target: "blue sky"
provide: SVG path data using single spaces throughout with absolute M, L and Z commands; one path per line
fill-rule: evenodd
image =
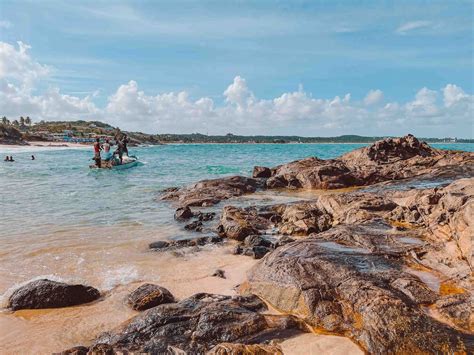
M 103 113 L 119 87 L 133 80 L 152 102 L 146 112 L 159 114 L 155 96 L 185 91 L 191 103 L 203 98 L 211 99 L 214 108 L 240 105 L 222 94 L 239 77 L 245 79 L 245 87 L 251 92 L 246 99 L 273 100 L 287 93 L 302 91 L 309 97 L 331 100 L 349 94 L 354 107 L 363 101 L 370 90 L 382 90 L 384 104 L 397 103 L 401 107 L 415 100 L 415 96 L 424 87 L 438 93 L 438 101 L 443 101 L 443 89 L 449 84 L 456 85 L 470 100 L 462 106 L 472 114 L 473 70 L 473 1 L 315 1 L 133 1 L 16 1 L 2 0 L 0 4 L 0 41 L 13 46 L 19 41 L 29 46 L 28 55 L 31 61 L 48 68 L 48 74 L 40 77 L 29 90 L 29 95 L 38 97 L 52 88 L 58 88 L 61 94 L 90 100 L 98 111 L 84 112 L 85 116 L 102 115 L 104 119 L 135 129 L 187 131 L 199 129 L 197 122 L 178 126 L 158 120 L 144 124 L 144 118 L 131 118 L 133 122 L 128 122 L 123 108 Z M 276 128 L 269 133 L 305 133 L 307 128 L 333 116 L 313 117 L 318 111 L 308 109 L 307 126 L 301 116 L 294 120 L 276 115 Z M 472 121 L 464 115 L 458 120 L 447 125 L 452 127 L 447 131 L 440 126 L 441 118 L 423 123 L 418 131 L 439 135 L 444 132 L 455 135 L 472 136 Z M 206 123 L 217 124 L 216 133 L 225 130 L 218 127 L 229 119 L 235 120 L 237 131 L 243 118 L 228 112 L 219 120 L 209 118 Z M 329 124 L 319 135 L 349 133 L 340 119 L 333 125 Z M 250 128 L 265 133 L 266 122 Z M 390 124 L 379 128 L 381 134 L 390 134 Z M 364 133 L 364 122 L 352 128 L 359 133 Z M 50 114 L 33 112 L 44 118 L 55 119 Z M 72 119 L 78 117 L 74 113 L 62 112 Z M 22 80 L 8 77 L 6 73 L 3 80 Z M 210 110 L 210 115 L 223 115 Z M 134 115 L 143 112 L 133 109 Z

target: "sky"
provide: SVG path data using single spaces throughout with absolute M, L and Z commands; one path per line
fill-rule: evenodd
M 451 137 L 474 138 L 474 65 L 473 54 L 474 32 L 474 1 L 265 1 L 42 1 L 0 0 L 0 114 L 12 119 L 28 115 L 34 120 L 101 120 L 124 129 L 152 133 L 257 134 L 276 135 L 329 136 L 347 134 L 374 135 L 399 135 L 409 133 L 425 137 Z

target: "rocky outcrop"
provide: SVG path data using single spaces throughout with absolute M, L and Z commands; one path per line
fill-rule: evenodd
M 282 330 L 298 328 L 298 323 L 293 317 L 264 315 L 258 312 L 266 309 L 264 303 L 254 296 L 228 296 L 200 293 L 179 302 L 160 305 L 150 309 L 131 319 L 115 329 L 100 336 L 91 347 L 91 351 L 105 350 L 113 352 L 125 351 L 139 353 L 166 353 L 170 350 L 191 353 L 204 353 L 224 342 L 251 344 L 282 337 Z
M 456 178 L 474 175 L 474 153 L 464 152 L 444 151 L 432 148 L 428 144 L 421 142 L 411 135 L 399 138 L 389 138 L 377 142 L 369 146 L 348 153 L 336 159 L 324 160 L 313 157 L 278 166 L 271 169 L 271 175 L 266 182 L 266 188 L 336 189 L 357 186 L 365 186 L 385 181 L 398 180 L 419 176 L 430 177 L 445 176 Z M 258 167 L 259 172 L 264 168 Z
M 160 199 L 167 200 L 176 200 L 181 207 L 192 206 L 211 206 L 223 200 L 249 193 L 253 193 L 259 188 L 263 188 L 263 182 L 258 179 L 249 178 L 240 176 L 231 176 L 233 177 L 228 177 L 210 180 L 204 180 L 194 184 L 175 190 L 170 190 L 162 195 Z
M 91 302 L 100 298 L 100 292 L 93 287 L 81 285 L 70 285 L 65 283 L 53 281 L 45 279 L 41 279 L 29 283 L 19 288 L 9 297 L 8 306 L 11 310 L 30 309 L 59 308 L 78 305 Z
M 388 219 L 395 223 L 411 228 L 421 228 L 425 230 L 431 248 L 427 249 L 421 261 L 425 266 L 436 269 L 453 279 L 461 281 L 466 285 L 470 282 L 470 276 L 474 270 L 472 261 L 474 229 L 474 178 L 469 179 L 461 179 L 443 188 L 399 192 L 393 194 L 392 198 L 398 203 L 398 207 L 388 215 Z
M 156 251 L 172 250 L 181 248 L 201 246 L 208 244 L 214 244 L 222 242 L 222 238 L 216 235 L 209 235 L 211 236 L 206 236 L 195 238 L 190 238 L 180 239 L 169 241 L 160 241 L 154 242 L 149 244 L 149 248 Z
M 269 168 L 260 166 L 255 166 L 253 170 L 252 177 L 255 178 L 267 178 L 271 177 L 271 171 Z
M 131 308 L 138 311 L 142 311 L 162 304 L 175 302 L 174 298 L 170 291 L 163 287 L 149 283 L 142 285 L 135 290 L 128 296 L 127 301 Z
M 437 295 L 417 277 L 404 271 L 401 260 L 379 248 L 377 252 L 329 241 L 337 239 L 349 241 L 355 241 L 350 230 L 339 226 L 328 231 L 309 238 L 293 242 L 274 251 L 256 265 L 248 275 L 248 282 L 241 287 L 241 291 L 255 294 L 283 312 L 294 315 L 316 329 L 321 329 L 333 333 L 348 336 L 370 353 L 393 353 L 466 352 L 474 347 L 474 337 L 436 320 L 425 313 L 423 307 L 436 301 Z M 337 236 L 342 233 L 345 237 Z

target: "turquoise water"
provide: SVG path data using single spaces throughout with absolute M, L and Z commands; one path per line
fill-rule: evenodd
M 137 155 L 144 164 L 140 167 L 119 171 L 97 171 L 88 169 L 92 155 L 90 149 L 42 149 L 38 148 L 0 149 L 0 158 L 7 153 L 14 155 L 15 163 L 0 162 L 0 184 L 2 191 L 0 198 L 1 223 L 0 236 L 7 236 L 35 233 L 45 233 L 52 228 L 70 228 L 75 226 L 116 225 L 138 225 L 158 227 L 172 223 L 172 211 L 167 203 L 157 200 L 158 192 L 164 188 L 194 182 L 201 179 L 238 174 L 249 175 L 255 165 L 273 166 L 306 157 L 333 158 L 364 145 L 361 144 L 257 144 L 233 145 L 204 144 L 200 145 L 168 145 L 130 149 L 132 154 Z M 440 144 L 435 146 L 439 148 L 474 151 L 474 144 Z M 37 157 L 35 161 L 29 160 L 32 153 Z

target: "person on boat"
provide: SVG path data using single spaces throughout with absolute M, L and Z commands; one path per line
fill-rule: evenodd
M 128 157 L 128 150 L 127 145 L 129 142 L 129 140 L 126 134 L 125 133 L 122 139 L 123 151 L 124 154 L 125 152 Z
M 108 138 L 103 145 L 104 155 L 104 161 L 110 161 L 111 157 L 112 159 L 112 154 L 110 150 L 111 146 L 111 145 Z
M 94 159 L 97 167 L 100 168 L 101 168 L 101 157 L 100 152 L 102 148 L 100 144 L 100 139 L 98 138 L 96 138 L 96 142 L 94 144 Z
M 119 139 L 116 140 L 117 148 L 114 153 L 114 155 L 117 154 L 119 158 L 120 162 L 120 164 L 122 164 L 123 158 L 123 141 Z
M 31 160 L 35 160 L 35 156 L 33 155 L 31 155 Z

